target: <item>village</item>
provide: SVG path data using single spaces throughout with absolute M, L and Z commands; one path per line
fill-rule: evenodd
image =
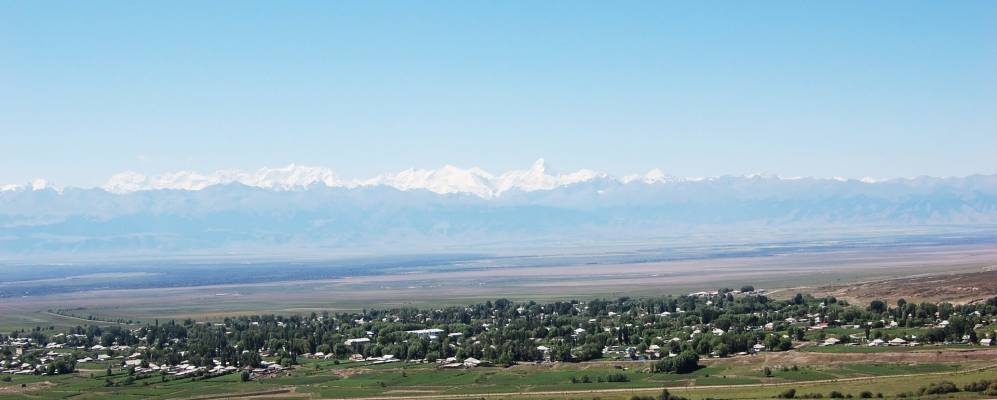
M 723 290 L 657 298 L 557 302 L 549 304 L 515 303 L 504 299 L 469 306 L 419 310 L 414 309 L 370 310 L 363 314 L 238 317 L 213 322 L 177 321 L 134 328 L 82 326 L 66 332 L 36 330 L 0 336 L 0 373 L 15 375 L 68 374 L 78 369 L 123 370 L 134 376 L 160 375 L 166 380 L 243 373 L 247 380 L 275 377 L 298 364 L 298 358 L 381 364 L 396 362 L 434 364 L 439 368 L 470 368 L 528 363 L 578 362 L 591 360 L 652 361 L 673 358 L 685 352 L 712 358 L 749 356 L 756 353 L 787 351 L 813 346 L 909 347 L 939 345 L 991 346 L 994 342 L 997 317 L 997 300 L 970 305 L 898 303 L 894 308 L 875 302 L 864 308 L 831 298 L 818 299 L 800 295 L 786 301 L 767 298 L 764 292 L 747 286 L 741 290 Z

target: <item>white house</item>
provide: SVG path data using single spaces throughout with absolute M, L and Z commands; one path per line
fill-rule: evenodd
M 424 338 L 432 339 L 445 331 L 443 329 L 433 328 L 424 329 L 405 331 L 408 333 L 414 334 L 420 338 Z

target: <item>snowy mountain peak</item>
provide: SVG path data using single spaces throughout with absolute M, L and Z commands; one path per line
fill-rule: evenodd
M 496 195 L 515 189 L 527 192 L 542 190 L 549 190 L 559 187 L 588 181 L 609 175 L 585 169 L 568 174 L 556 174 L 550 171 L 544 159 L 540 157 L 528 170 L 517 170 L 509 171 L 499 176 L 495 182 L 495 191 Z
M 35 191 L 42 190 L 50 188 L 54 188 L 51 183 L 44 179 L 36 179 L 31 182 L 31 189 Z
M 545 174 L 547 169 L 546 162 L 544 158 L 539 158 L 531 165 L 530 171 L 540 175 Z
M 621 180 L 623 183 L 640 182 L 647 184 L 651 184 L 682 181 L 681 179 L 671 176 L 665 174 L 662 170 L 656 168 L 650 170 L 642 176 L 638 174 L 625 176 Z
M 303 166 L 292 164 L 286 167 L 272 169 L 268 168 L 263 168 L 250 175 L 240 175 L 237 181 L 246 185 L 264 188 L 284 190 L 289 190 L 306 187 L 319 183 L 330 187 L 339 186 L 343 183 L 330 168 Z
M 133 171 L 126 171 L 114 175 L 107 181 L 103 187 L 107 191 L 115 193 L 124 193 L 150 189 L 147 185 L 148 178 L 144 175 Z

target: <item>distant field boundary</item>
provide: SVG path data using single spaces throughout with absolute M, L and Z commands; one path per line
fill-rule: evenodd
M 131 323 L 131 324 L 123 322 L 111 321 L 95 319 L 88 319 L 76 316 L 63 314 L 58 313 L 49 311 L 44 311 L 41 313 L 61 318 L 76 320 L 93 323 L 102 324 L 125 325 L 141 325 L 141 323 Z

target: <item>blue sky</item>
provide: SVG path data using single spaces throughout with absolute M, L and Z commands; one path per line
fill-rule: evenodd
M 432 168 L 447 163 L 496 171 L 525 167 L 541 156 L 560 169 L 590 168 L 617 174 L 660 168 L 677 176 L 696 176 L 763 172 L 787 175 L 874 177 L 997 173 L 997 1 L 927 2 L 617 2 L 401 2 L 0 2 L 0 183 L 20 183 L 40 176 L 64 185 L 99 185 L 114 172 L 133 170 L 148 173 L 185 169 L 258 168 L 296 163 L 331 167 L 345 177 L 361 177 L 413 167 Z

